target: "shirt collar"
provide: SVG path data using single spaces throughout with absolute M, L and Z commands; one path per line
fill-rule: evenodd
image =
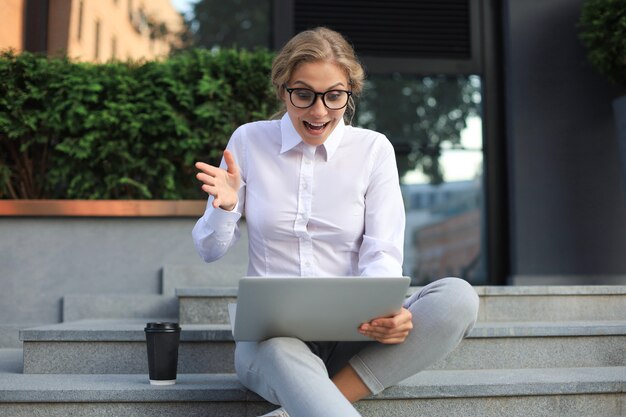
M 292 149 L 302 142 L 302 139 L 295 129 L 287 112 L 281 119 L 281 128 L 282 144 L 280 154 L 284 153 Z M 326 161 L 330 160 L 341 143 L 345 130 L 345 123 L 343 117 L 333 131 L 322 145 L 326 151 Z

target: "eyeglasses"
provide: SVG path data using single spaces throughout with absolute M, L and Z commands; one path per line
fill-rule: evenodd
M 285 85 L 282 85 L 289 94 L 291 103 L 297 108 L 303 109 L 313 106 L 318 96 L 320 96 L 324 105 L 330 110 L 339 110 L 347 106 L 349 98 L 352 94 L 352 91 L 342 90 L 331 90 L 324 92 L 316 92 L 307 88 L 289 88 Z

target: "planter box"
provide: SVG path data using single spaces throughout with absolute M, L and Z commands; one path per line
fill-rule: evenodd
M 160 200 L 0 200 L 0 216 L 36 217 L 40 216 L 49 217 L 67 216 L 72 217 L 191 217 L 198 218 L 203 214 L 206 206 L 206 200 L 182 200 L 178 201 Z

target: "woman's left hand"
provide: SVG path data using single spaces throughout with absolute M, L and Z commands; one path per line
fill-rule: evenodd
M 411 312 L 407 308 L 403 308 L 396 316 L 375 319 L 367 323 L 362 324 L 359 328 L 360 333 L 365 335 L 383 344 L 398 344 L 404 342 L 413 327 Z

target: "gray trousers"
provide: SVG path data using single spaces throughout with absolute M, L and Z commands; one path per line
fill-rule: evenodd
M 275 338 L 260 342 L 237 342 L 235 354 L 235 368 L 241 383 L 270 402 L 284 407 L 291 417 L 351 417 L 360 415 L 329 378 L 349 363 L 371 392 L 375 394 L 429 367 L 449 354 L 469 332 L 476 322 L 478 311 L 478 297 L 474 289 L 465 281 L 455 278 L 444 278 L 427 285 L 407 299 L 404 306 L 411 311 L 414 328 L 402 344 L 386 345 L 376 342 L 326 342 L 306 343 L 294 338 Z

